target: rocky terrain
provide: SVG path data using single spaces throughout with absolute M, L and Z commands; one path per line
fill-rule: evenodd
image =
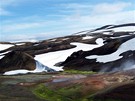
M 135 23 L 128 23 L 130 24 L 114 25 L 108 25 L 92 30 L 88 30 L 75 33 L 69 36 L 65 36 L 61 37 L 33 42 L 0 42 L 0 74 L 0 101 L 63 101 L 135 101 L 135 66 Z

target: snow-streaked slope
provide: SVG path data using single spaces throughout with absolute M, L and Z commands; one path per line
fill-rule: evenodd
M 134 38 L 132 39 L 131 39 L 122 44 L 117 51 L 111 54 L 107 55 L 103 55 L 99 56 L 100 55 L 94 55 L 86 57 L 88 59 L 97 59 L 97 62 L 105 62 L 103 63 L 114 61 L 119 59 L 123 57 L 119 55 L 122 53 L 130 50 L 135 50 L 135 38 Z
M 78 35 L 86 34 L 97 33 L 102 33 L 106 35 L 113 35 L 112 31 L 113 32 L 131 32 L 135 31 L 135 24 L 131 26 L 132 25 L 127 25 L 123 26 L 123 24 L 119 25 L 108 25 L 108 27 L 106 26 L 107 27 L 103 27 L 91 30 L 86 30 L 75 33 L 73 34 Z
M 7 44 L 0 44 L 0 51 L 7 49 L 15 45 Z M 0 54 L 0 55 L 8 53 L 9 52 L 7 52 Z M 0 59 L 4 57 L 5 56 L 0 56 Z
M 7 49 L 15 45 L 7 44 L 0 44 L 0 51 Z
M 91 36 L 86 36 L 81 39 L 83 40 L 90 39 L 94 38 Z
M 130 32 L 135 31 L 135 26 L 127 26 L 123 27 L 119 27 L 106 29 L 96 30 L 98 31 L 93 31 L 90 33 L 100 33 L 107 34 L 112 34 L 112 32 L 128 32 L 129 31 Z M 111 33 L 109 33 L 109 32 L 110 32 Z
M 128 32 L 132 31 L 135 31 L 135 26 L 126 26 L 124 27 L 112 28 L 115 32 L 126 31 L 130 31 Z
M 4 54 L 6 54 L 12 51 L 8 51 L 6 52 L 5 52 L 1 54 L 0 53 L 0 58 L 1 60 L 4 56 Z
M 37 73 L 45 71 L 45 72 L 52 71 L 54 71 L 48 67 L 41 64 L 40 62 L 36 61 L 36 68 L 37 69 L 33 70 L 20 69 L 18 70 L 13 70 L 5 72 L 3 75 L 9 75 L 22 74 L 33 73 Z
M 35 59 L 42 63 L 43 64 L 51 68 L 57 70 L 55 71 L 63 70 L 62 67 L 58 67 L 54 66 L 56 63 L 60 62 L 65 61 L 65 59 L 73 53 L 73 52 L 81 50 L 85 51 L 94 49 L 95 48 L 99 47 L 103 45 L 103 40 L 102 38 L 98 38 L 96 41 L 97 44 L 95 45 L 91 44 L 87 44 L 75 42 L 72 42 L 71 45 L 76 45 L 76 47 L 74 48 L 60 51 L 52 52 L 39 55 L 36 55 Z
M 83 48 L 84 51 L 91 50 L 97 47 L 99 47 L 103 45 L 103 40 L 102 38 L 98 38 L 96 41 L 97 45 L 91 45 L 82 43 L 74 42 L 70 44 L 72 45 L 76 45 L 76 48 L 66 50 L 53 52 L 48 53 L 39 55 L 38 55 L 34 58 L 37 60 L 36 63 L 36 69 L 34 70 L 30 70 L 32 71 L 23 69 L 8 71 L 3 74 L 4 75 L 11 75 L 20 74 L 35 73 L 44 72 L 42 71 L 48 72 L 56 70 L 57 71 L 61 71 L 63 70 L 62 67 L 59 67 L 53 66 L 57 63 L 63 61 L 74 52 L 80 50 L 82 50 Z M 40 62 L 37 62 L 38 61 Z
M 10 42 L 14 43 L 27 42 L 40 42 L 38 40 L 34 39 L 20 39 L 22 40 L 10 41 Z
M 114 37 L 110 37 L 111 39 L 115 39 L 125 37 L 131 36 L 129 35 L 120 35 L 122 36 Z
M 23 74 L 32 73 L 36 73 L 34 71 L 24 70 L 26 69 L 21 69 L 19 70 L 14 70 L 5 72 L 3 75 L 10 75 Z

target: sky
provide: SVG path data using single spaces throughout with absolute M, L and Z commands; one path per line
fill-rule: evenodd
M 0 41 L 15 41 L 36 40 L 40 40 L 62 36 L 69 35 L 80 31 L 93 29 L 99 27 L 110 24 L 135 23 L 135 0 L 0 0 Z

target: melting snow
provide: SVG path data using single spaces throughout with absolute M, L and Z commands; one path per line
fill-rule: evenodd
M 114 28 L 112 29 L 116 32 L 121 31 L 135 31 L 135 26 L 126 26 L 124 27 L 120 27 Z
M 109 34 L 109 31 L 111 35 L 113 31 L 114 32 L 122 32 L 131 31 L 135 31 L 135 27 L 133 26 L 127 26 L 123 27 L 120 27 L 107 29 L 103 29 L 91 32 L 92 33 L 97 33 Z M 106 32 L 107 32 L 108 33 L 106 33 Z
M 83 40 L 90 39 L 94 38 L 91 36 L 86 36 L 81 39 Z
M 107 31 L 109 32 L 103 32 L 104 35 L 113 35 L 113 32 Z
M 0 51 L 7 49 L 15 45 L 7 44 L 0 44 Z M 0 59 L 4 57 L 3 55 L 2 57 L 2 55 L 7 53 L 11 51 L 9 51 L 1 54 L 0 55 L 1 55 L 0 58 Z
M 22 74 L 26 74 L 34 71 L 24 70 L 26 69 L 21 69 L 19 70 L 14 70 L 5 72 L 3 75 L 9 75 Z
M 132 39 L 131 39 L 128 41 L 122 44 L 117 51 L 111 54 L 107 55 L 103 55 L 99 56 L 100 55 L 94 55 L 86 57 L 88 59 L 97 59 L 97 62 L 105 62 L 103 63 L 114 61 L 119 59 L 123 57 L 119 55 L 122 53 L 130 50 L 135 50 L 135 38 L 134 38 Z
M 26 43 L 18 43 L 15 45 L 24 45 Z
M 15 45 L 7 44 L 0 44 L 0 51 L 7 49 Z
M 65 39 L 61 39 L 64 40 L 68 40 L 70 38 L 63 38 Z
M 39 55 L 36 55 L 35 59 L 42 63 L 43 64 L 51 68 L 57 70 L 55 71 L 63 70 L 62 67 L 58 67 L 54 66 L 56 63 L 64 61 L 67 57 L 71 55 L 73 52 L 81 50 L 85 51 L 94 49 L 95 48 L 99 47 L 103 45 L 103 39 L 101 38 L 99 38 L 96 40 L 97 44 L 95 45 L 91 44 L 87 44 L 75 42 L 72 42 L 71 45 L 76 45 L 76 47 L 71 49 L 64 50 L 53 52 L 43 54 Z
M 46 71 L 44 72 L 53 71 L 53 69 L 51 69 L 48 67 L 41 64 L 40 62 L 36 61 L 36 69 L 34 70 L 18 69 L 20 70 L 13 70 L 5 72 L 3 75 L 9 75 L 22 74 L 32 73 L 36 73 Z
M 58 39 L 50 39 L 52 40 L 48 40 L 51 41 L 56 41 Z
M 129 35 L 121 35 L 123 36 L 113 37 L 109 37 L 112 39 L 114 39 L 124 37 L 131 36 Z
M 105 44 L 102 42 L 104 42 L 102 38 L 98 38 L 96 41 L 97 44 L 102 46 L 103 45 Z
M 1 54 L 0 55 L 0 59 L 4 57 L 4 54 L 6 54 L 12 51 L 8 51 L 6 52 L 5 52 Z

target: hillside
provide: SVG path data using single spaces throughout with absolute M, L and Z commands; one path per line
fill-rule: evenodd
M 57 71 L 64 69 L 86 70 L 97 72 L 103 71 L 106 72 L 121 70 L 125 70 L 129 68 L 133 68 L 134 67 L 135 59 L 134 57 L 135 53 L 135 49 L 134 45 L 135 41 L 135 26 L 134 22 L 129 24 L 117 25 L 107 25 L 97 29 L 93 30 L 82 31 L 69 36 L 55 38 L 53 39 L 43 40 L 35 42 L 18 42 L 14 43 L 8 42 L 0 42 L 1 48 L 0 52 L 1 58 L 0 63 L 1 61 L 0 67 L 1 69 L 8 68 L 12 70 L 13 68 L 18 69 L 16 68 L 20 69 L 33 70 L 37 68 L 35 64 L 36 64 L 37 61 L 44 65 L 46 67 L 51 68 Z M 27 65 L 30 63 L 34 65 L 30 66 L 26 66 L 26 60 L 28 62 Z M 35 62 L 31 62 L 32 57 Z M 29 59 L 25 59 L 26 56 L 25 53 Z M 15 59 L 11 60 L 10 59 L 11 57 Z M 4 64 L 6 60 L 8 63 Z M 12 64 L 14 64 L 12 69 Z M 41 71 L 45 71 L 47 70 L 43 70 Z M 3 58 L 1 57 L 6 56 Z M 14 53 L 15 55 L 12 54 Z M 17 55 L 20 54 L 22 55 Z M 129 66 L 131 67 L 126 67 Z
M 51 39 L 43 40 L 32 42 L 0 42 L 0 90 L 0 101 L 37 101 L 54 101 L 54 99 L 57 101 L 134 101 L 135 99 L 135 43 L 135 23 L 128 23 L 130 24 L 112 25 L 106 25 L 100 28 L 83 31 L 78 32 L 73 34 L 69 36 L 59 37 Z M 16 92 L 11 93 L 13 88 Z

